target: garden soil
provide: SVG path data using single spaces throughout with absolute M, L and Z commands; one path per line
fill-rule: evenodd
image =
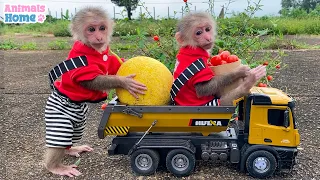
M 68 51 L 0 51 L 0 75 L 1 79 L 0 84 L 0 115 L 1 119 L 0 134 L 1 151 L 0 158 L 0 179 L 14 180 L 19 179 L 69 179 L 66 177 L 62 177 L 49 173 L 43 168 L 42 163 L 45 141 L 44 109 L 46 100 L 50 93 L 49 82 L 47 74 L 51 68 L 66 58 Z M 320 62 L 320 50 L 303 50 L 301 51 L 287 51 L 288 56 L 284 57 L 283 62 L 287 64 L 286 68 L 281 69 L 274 76 L 274 80 L 271 85 L 286 91 L 297 100 L 296 116 L 301 137 L 301 146 L 303 150 L 299 152 L 298 163 L 291 172 L 278 173 L 269 179 L 320 179 L 320 138 L 319 134 L 320 128 L 320 90 Z M 134 175 L 131 170 L 129 158 L 125 156 L 108 156 L 107 149 L 110 145 L 112 138 L 98 139 L 97 130 L 103 112 L 100 108 L 101 104 L 90 104 L 89 118 L 85 133 L 81 143 L 90 145 L 94 148 L 94 152 L 82 154 L 79 169 L 83 174 L 75 179 L 147 179 L 176 179 L 164 169 L 160 169 L 156 174 L 148 177 L 139 177 Z M 189 177 L 181 179 L 253 179 L 247 174 L 238 172 L 235 166 L 228 163 L 197 162 L 195 172 Z M 65 158 L 65 163 L 73 163 L 78 159 L 74 157 Z

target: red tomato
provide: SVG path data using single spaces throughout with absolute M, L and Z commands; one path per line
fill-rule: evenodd
M 270 75 L 267 76 L 268 81 L 270 81 L 274 78 Z
M 214 66 L 221 65 L 221 57 L 218 55 L 216 55 L 212 57 L 210 61 L 210 63 Z
M 182 0 L 186 3 L 188 1 L 186 0 Z
M 268 65 L 268 61 L 266 61 L 262 64 L 266 66 Z
M 257 85 L 260 87 L 267 87 L 267 84 L 265 84 L 261 82 Z
M 155 36 L 153 37 L 154 41 L 159 41 L 159 37 L 157 36 Z
M 276 68 L 279 69 L 280 69 L 280 64 L 276 65 Z
M 224 59 L 223 61 L 222 59 L 221 64 L 227 64 L 227 63 Z
M 107 107 L 107 103 L 106 105 L 105 103 L 101 105 L 101 109 L 103 109 L 103 110 Z
M 228 56 L 230 56 L 230 52 L 228 51 L 223 51 L 223 53 L 222 51 L 220 55 L 222 60 L 227 60 Z
M 229 63 L 235 62 L 239 60 L 239 58 L 235 55 L 231 55 L 227 57 L 226 61 Z

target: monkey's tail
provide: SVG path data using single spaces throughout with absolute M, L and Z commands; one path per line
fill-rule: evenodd
M 116 56 L 116 57 L 120 64 L 124 63 L 123 62 L 120 57 L 116 54 L 110 49 L 109 48 L 109 52 L 113 55 Z

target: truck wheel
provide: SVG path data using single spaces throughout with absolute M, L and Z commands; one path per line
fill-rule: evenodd
M 263 150 L 259 150 L 254 152 L 249 155 L 246 161 L 246 168 L 250 175 L 255 178 L 266 178 L 272 175 L 275 171 L 277 166 L 277 162 L 275 157 L 274 156 L 274 155 L 267 151 Z
M 134 172 L 138 175 L 146 176 L 154 174 L 157 169 L 159 162 L 159 155 L 157 151 L 149 149 L 140 149 L 135 151 L 134 151 L 131 156 L 131 167 Z
M 195 158 L 194 154 L 190 153 L 189 151 L 182 149 L 173 149 L 175 150 L 171 150 L 167 155 L 166 160 L 166 166 L 169 171 L 174 175 L 177 177 L 189 176 L 193 171 L 195 166 Z

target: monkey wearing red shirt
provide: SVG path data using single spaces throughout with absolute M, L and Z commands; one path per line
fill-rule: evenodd
M 89 152 L 94 149 L 86 145 L 72 147 L 73 143 L 78 142 L 82 137 L 86 122 L 88 109 L 87 102 L 91 102 L 95 103 L 106 99 L 108 95 L 106 92 L 111 89 L 118 88 L 123 88 L 127 90 L 138 99 L 137 93 L 143 94 L 146 89 L 145 85 L 138 82 L 133 79 L 134 75 L 130 75 L 126 77 L 117 76 L 116 73 L 121 64 L 114 55 L 110 55 L 109 48 L 109 44 L 113 29 L 113 22 L 102 8 L 96 7 L 86 7 L 77 12 L 71 22 L 71 31 L 75 42 L 70 52 L 65 64 L 76 64 L 73 60 L 80 56 L 85 56 L 88 64 L 83 67 L 77 67 L 71 71 L 67 65 L 59 67 L 61 73 L 63 68 L 69 70 L 61 75 L 61 80 L 52 82 L 51 86 L 54 90 L 48 99 L 45 110 L 46 132 L 46 144 L 47 148 L 45 153 L 44 160 L 45 167 L 52 173 L 72 177 L 82 174 L 76 169 L 77 165 L 63 165 L 62 161 L 65 154 L 76 156 L 78 157 L 81 152 Z M 55 76 L 59 71 L 54 71 Z
M 225 75 L 214 75 L 214 74 L 207 64 L 207 60 L 210 56 L 210 51 L 214 45 L 216 33 L 216 23 L 211 15 L 203 12 L 197 12 L 193 13 L 190 13 L 182 18 L 178 23 L 175 37 L 180 47 L 177 57 L 177 61 L 174 73 L 175 80 L 191 63 L 200 58 L 204 60 L 205 68 L 198 72 L 197 74 L 193 75 L 181 89 L 174 99 L 175 103 L 179 105 L 232 105 L 233 101 L 234 100 L 248 94 L 250 90 L 259 79 L 266 75 L 266 71 L 265 66 L 259 66 L 253 69 L 243 65 L 233 72 Z M 236 88 L 228 92 L 223 92 L 223 88 L 238 80 L 239 78 L 243 78 L 243 82 Z

